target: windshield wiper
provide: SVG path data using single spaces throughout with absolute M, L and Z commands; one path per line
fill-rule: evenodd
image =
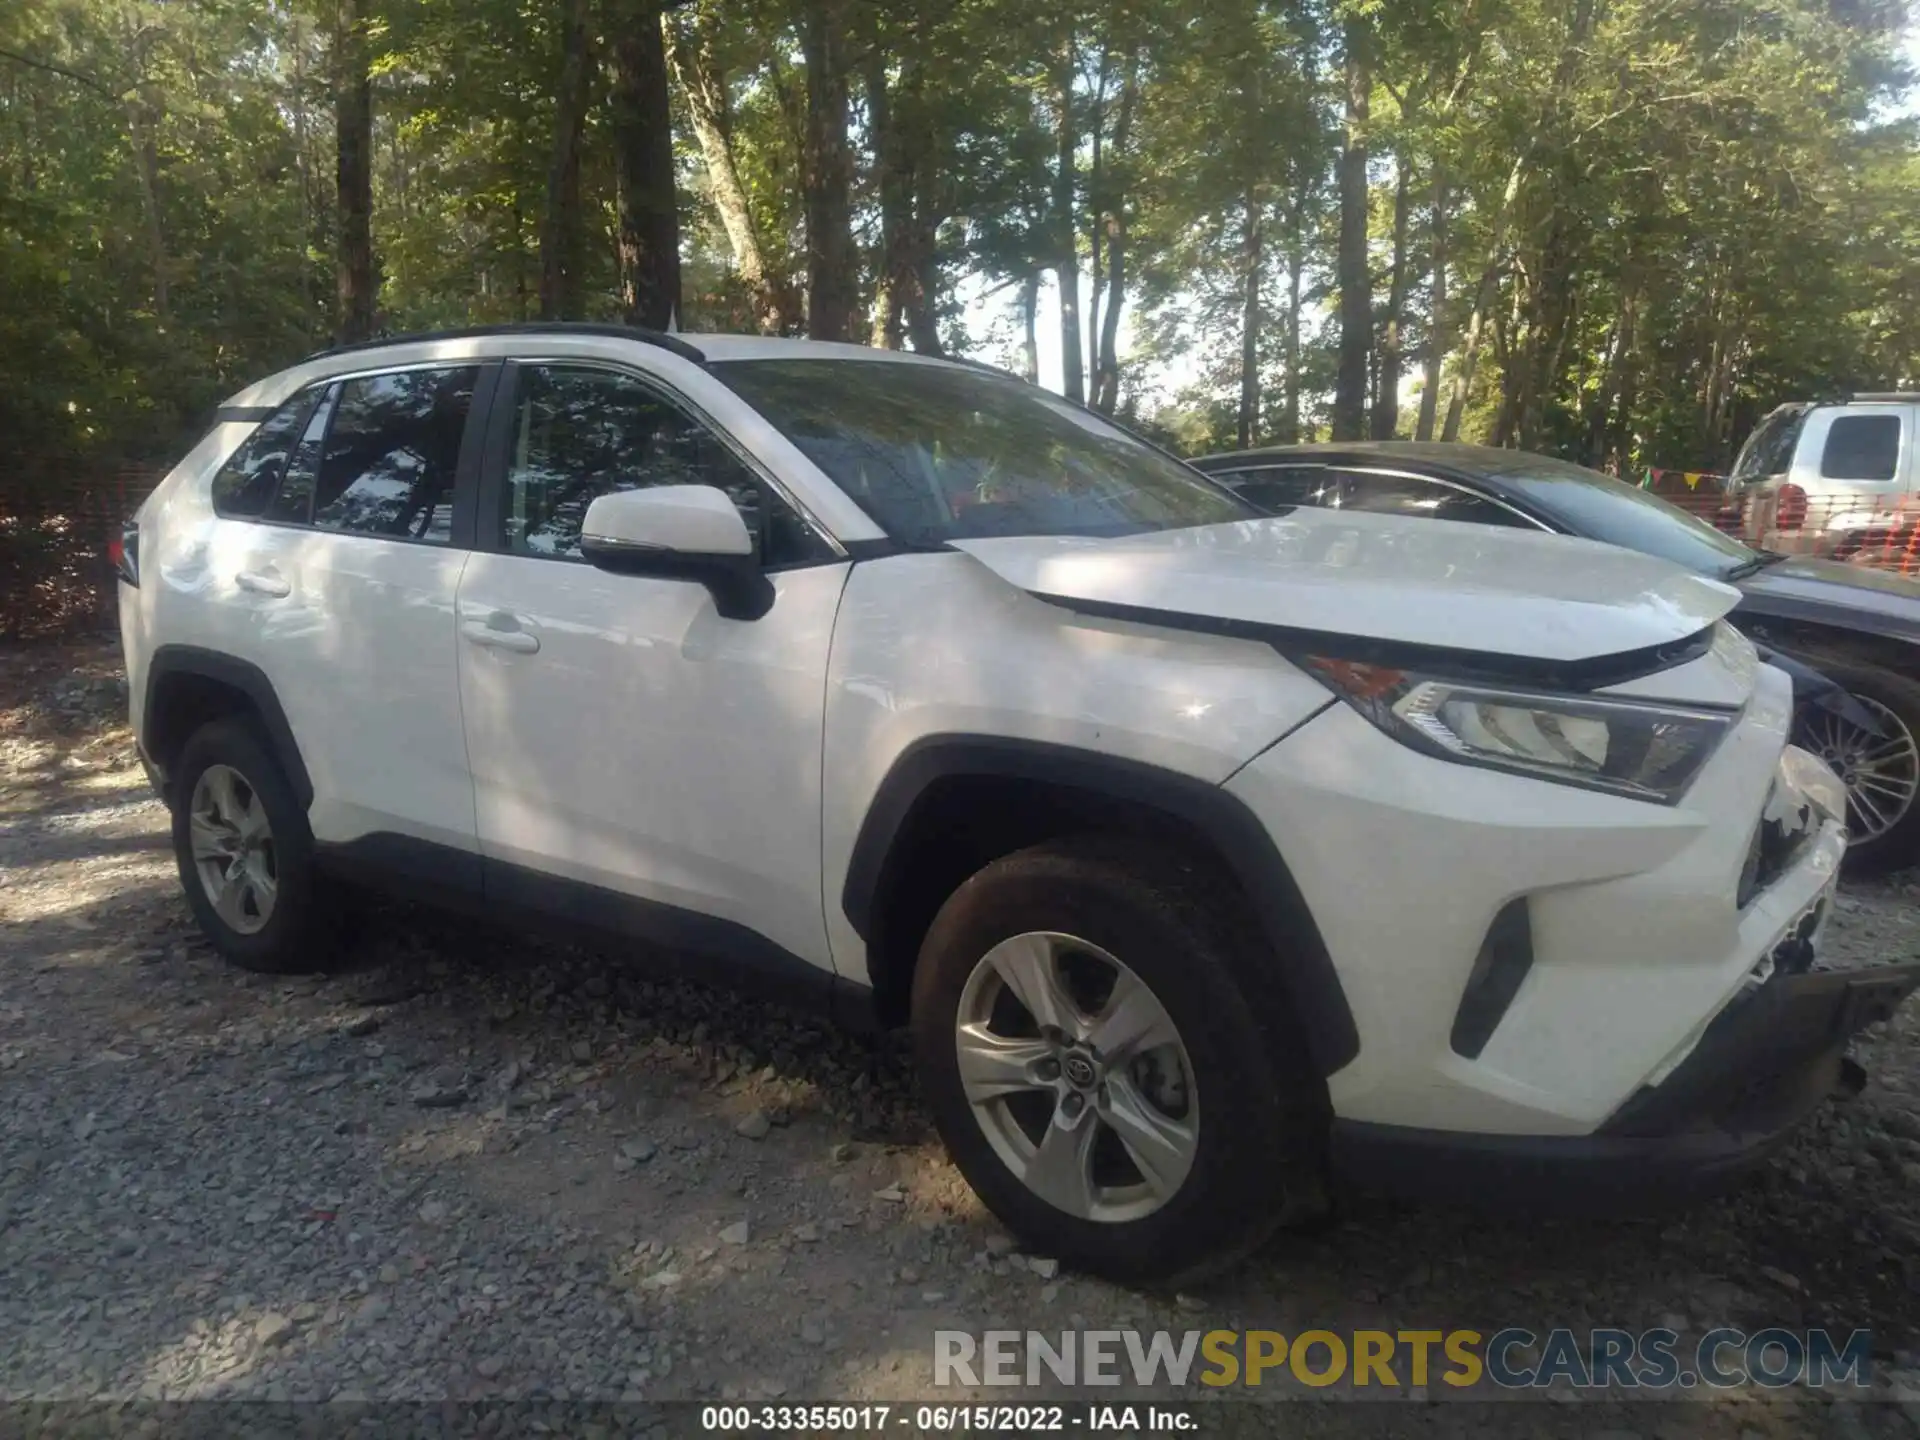
M 1734 581 L 1746 578 L 1769 566 L 1783 561 L 1788 558 L 1786 554 L 1769 550 L 1761 550 L 1752 559 L 1738 563 L 1722 573 L 1722 579 Z

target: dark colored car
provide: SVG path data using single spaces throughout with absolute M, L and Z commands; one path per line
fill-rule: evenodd
M 1731 619 L 1796 678 L 1795 741 L 1823 757 L 1848 785 L 1852 861 L 1857 868 L 1890 870 L 1920 858 L 1920 582 L 1861 566 L 1755 549 L 1656 496 L 1570 462 L 1512 450 L 1440 443 L 1358 442 L 1284 447 L 1206 457 L 1194 463 L 1258 506 L 1273 512 L 1296 506 L 1350 509 L 1577 535 L 1654 555 L 1735 584 L 1744 594 Z M 1808 703 L 1820 683 L 1807 666 L 1844 688 L 1853 704 Z

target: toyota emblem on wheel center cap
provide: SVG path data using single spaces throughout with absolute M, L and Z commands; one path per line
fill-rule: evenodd
M 1063 1071 L 1070 1084 L 1082 1089 L 1092 1087 L 1097 1077 L 1095 1067 L 1089 1059 L 1081 1055 L 1074 1054 L 1064 1057 L 1062 1064 Z

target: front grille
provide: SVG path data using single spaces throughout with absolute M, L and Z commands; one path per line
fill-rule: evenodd
M 1793 865 L 1803 849 L 1819 832 L 1819 820 L 1808 800 L 1790 800 L 1776 779 L 1769 791 L 1761 818 L 1754 831 L 1740 877 L 1737 895 L 1737 907 L 1744 909 L 1753 899 L 1767 890 Z

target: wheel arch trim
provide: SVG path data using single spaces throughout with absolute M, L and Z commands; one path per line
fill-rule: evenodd
M 964 734 L 939 734 L 921 738 L 902 751 L 876 789 L 851 849 L 840 902 L 848 922 L 863 941 L 872 942 L 880 899 L 888 884 L 888 866 L 919 802 L 937 782 L 966 777 L 1024 781 L 1088 791 L 1179 820 L 1203 837 L 1223 857 L 1273 948 L 1277 977 L 1298 1013 L 1316 1068 L 1326 1077 L 1346 1065 L 1359 1051 L 1359 1033 L 1335 968 L 1315 920 L 1287 864 L 1266 829 L 1244 802 L 1215 783 L 1138 761 L 1048 742 Z
M 171 781 L 151 742 L 159 710 L 156 704 L 167 685 L 185 677 L 208 680 L 239 692 L 247 698 L 261 722 L 275 759 L 282 765 L 289 784 L 303 810 L 311 807 L 315 795 L 312 782 L 286 714 L 269 678 L 257 665 L 222 652 L 192 645 L 168 644 L 156 648 L 147 663 L 139 742 L 143 753 L 161 772 L 163 781 Z

